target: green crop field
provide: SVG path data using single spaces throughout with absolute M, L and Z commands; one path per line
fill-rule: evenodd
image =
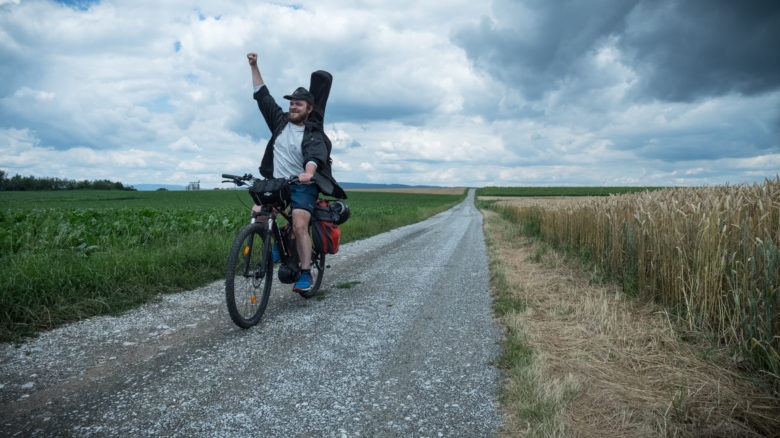
M 69 191 L 14 191 L 0 192 L 0 206 L 3 210 L 12 209 L 27 209 L 42 208 L 53 209 L 74 207 L 79 209 L 92 208 L 100 209 L 107 208 L 160 208 L 164 209 L 173 208 L 177 209 L 186 208 L 231 208 L 240 209 L 242 200 L 247 204 L 251 202 L 246 190 L 176 191 L 123 191 L 101 190 L 73 190 Z
M 250 198 L 245 190 L 184 191 L 137 192 L 109 191 L 0 192 L 0 337 L 0 341 L 18 341 L 39 331 L 98 314 L 117 314 L 153 299 L 161 293 L 175 292 L 200 286 L 223 277 L 228 250 L 237 231 L 249 221 Z M 418 221 L 449 208 L 464 199 L 466 193 L 454 195 L 348 192 L 351 217 L 342 227 L 342 243 L 360 239 Z
M 583 187 L 486 187 L 478 189 L 476 195 L 479 196 L 603 196 L 650 191 L 662 189 L 662 187 L 632 187 L 626 186 L 606 187 L 581 186 Z

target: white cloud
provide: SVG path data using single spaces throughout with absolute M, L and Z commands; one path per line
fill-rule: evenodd
M 34 100 L 41 101 L 49 101 L 53 100 L 57 95 L 53 92 L 49 92 L 37 90 L 33 90 L 27 87 L 22 87 L 14 93 L 14 97 L 23 99 L 30 98 Z
M 494 10 L 486 1 L 423 2 L 407 0 L 388 2 L 302 1 L 297 9 L 273 2 L 212 2 L 200 5 L 187 0 L 94 3 L 85 11 L 41 1 L 0 1 L 0 53 L 4 61 L 0 91 L 0 165 L 7 172 L 82 179 L 117 177 L 127 184 L 201 181 L 203 187 L 218 186 L 220 173 L 256 172 L 269 133 L 251 97 L 251 81 L 245 53 L 257 50 L 263 76 L 276 98 L 307 82 L 311 70 L 326 69 L 335 75 L 325 125 L 333 144 L 334 174 L 341 181 L 448 185 L 709 183 L 754 179 L 777 170 L 780 93 L 731 94 L 678 103 L 641 99 L 637 88 L 642 74 L 616 36 L 602 38 L 572 59 L 571 74 L 555 76 L 541 97 L 533 100 L 478 67 L 453 37 L 464 27 L 479 28 L 483 16 L 510 14 L 514 41 L 535 42 L 551 30 L 539 25 L 534 5 L 515 2 Z
M 174 151 L 198 152 L 202 149 L 187 136 L 184 136 L 169 145 L 169 148 Z

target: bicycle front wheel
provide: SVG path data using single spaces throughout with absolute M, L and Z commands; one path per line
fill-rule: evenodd
M 248 328 L 257 324 L 260 320 L 267 305 L 272 284 L 273 272 L 273 261 L 271 255 L 271 240 L 270 235 L 265 228 L 265 224 L 255 223 L 246 226 L 240 230 L 229 253 L 226 275 L 225 288 L 227 306 L 229 314 L 234 323 L 242 328 Z
M 300 293 L 301 296 L 308 299 L 314 296 L 320 288 L 326 267 L 325 262 L 325 258 L 326 254 L 318 252 L 316 248 L 312 248 L 312 262 L 311 267 L 312 283 L 312 287 L 309 291 Z

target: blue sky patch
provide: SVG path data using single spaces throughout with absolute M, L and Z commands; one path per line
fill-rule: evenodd
M 100 0 L 55 0 L 55 2 L 61 4 L 80 10 L 85 11 L 89 9 L 93 4 L 98 4 Z
M 169 96 L 165 95 L 150 101 L 137 104 L 146 108 L 151 112 L 156 113 L 173 113 L 176 109 L 169 101 Z

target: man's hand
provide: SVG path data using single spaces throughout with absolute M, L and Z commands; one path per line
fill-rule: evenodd
M 305 173 L 301 173 L 299 176 L 299 182 L 302 184 L 307 184 L 311 182 L 314 176 L 313 174 Z
M 305 166 L 304 173 L 299 174 L 299 182 L 302 184 L 306 184 L 310 183 L 313 179 L 317 168 L 316 164 L 313 162 L 308 162 Z
M 250 66 L 257 66 L 257 54 L 253 52 L 251 52 L 247 54 L 248 61 Z

